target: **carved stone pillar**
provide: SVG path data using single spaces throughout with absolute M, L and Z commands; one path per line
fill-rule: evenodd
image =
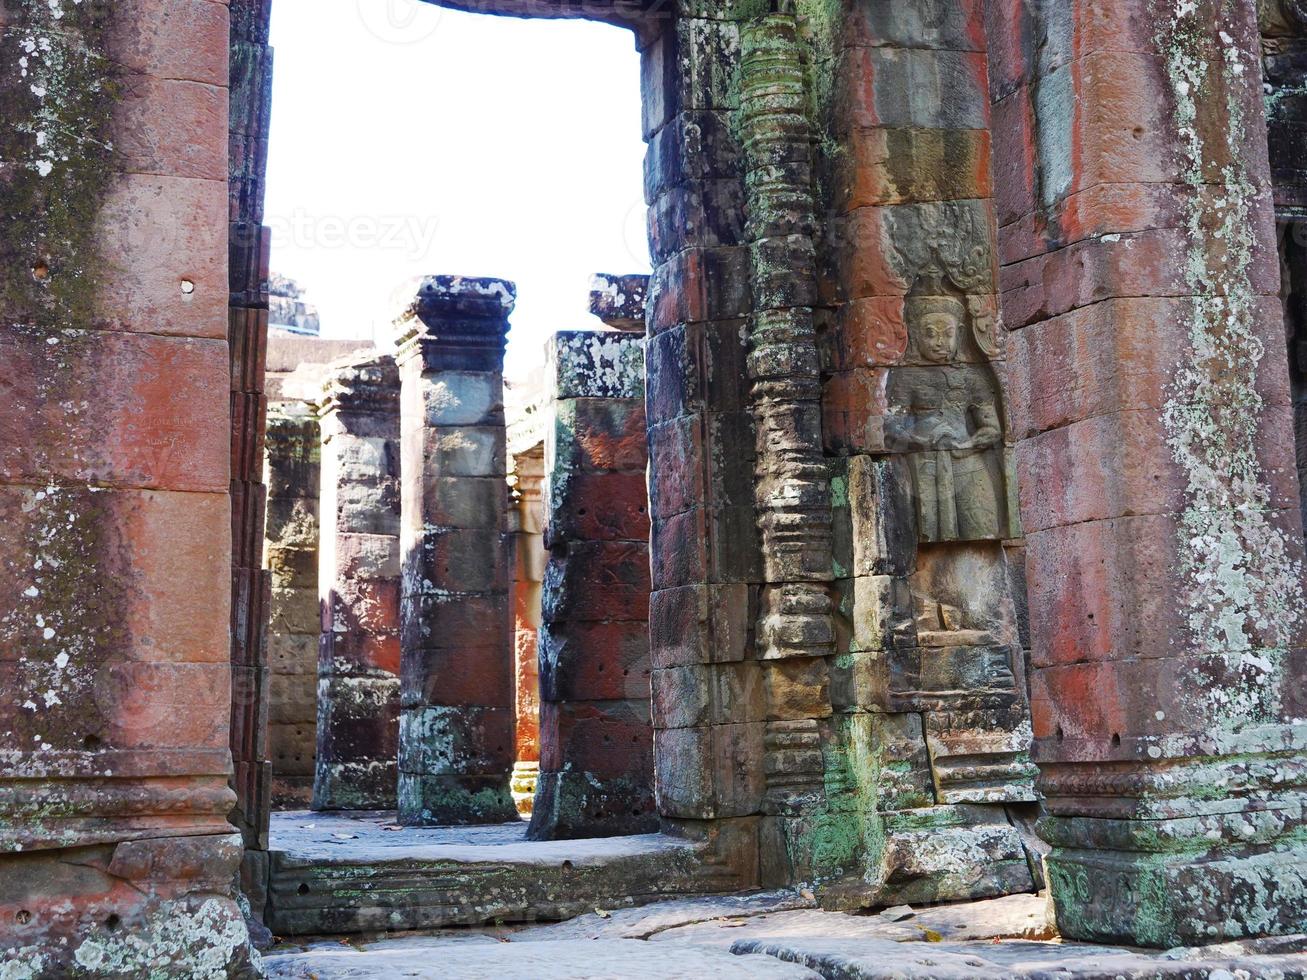
M 313 804 L 319 810 L 386 809 L 396 804 L 400 678 L 399 429 L 399 372 L 389 354 L 364 352 L 331 364 L 320 407 L 321 451 L 321 535 L 319 573 L 321 632 L 318 666 L 318 744 Z
M 530 816 L 536 791 L 540 755 L 539 734 L 540 714 L 538 646 L 545 561 L 543 538 L 545 519 L 543 492 L 545 465 L 543 440 L 532 440 L 532 444 L 520 452 L 514 451 L 510 432 L 514 493 L 513 512 L 514 556 L 515 684 L 516 745 L 512 793 L 520 815 Z
M 318 570 L 320 438 L 317 421 L 301 402 L 288 402 L 269 412 L 265 445 L 264 481 L 268 488 L 267 512 L 263 565 L 271 573 L 270 614 L 267 645 L 270 675 L 269 720 L 269 751 L 272 767 L 272 805 L 284 809 L 306 808 L 311 800 L 316 752 L 317 674 L 320 627 Z
M 400 821 L 412 825 L 491 823 L 514 819 L 517 814 L 509 789 L 515 746 L 513 627 L 510 591 L 512 537 L 509 533 L 502 367 L 508 319 L 515 302 L 515 286 L 502 280 L 436 276 L 423 280 L 410 310 L 397 322 L 397 357 L 401 373 L 403 645 L 399 801 Z
M 821 436 L 821 391 L 813 309 L 817 301 L 811 137 L 802 49 L 793 15 L 775 14 L 749 21 L 741 27 L 741 138 L 743 146 L 753 311 L 749 321 L 747 366 L 756 439 L 755 492 L 763 561 L 763 583 L 755 632 L 755 655 L 762 663 L 767 723 L 764 771 L 767 777 L 763 848 L 778 855 L 766 873 L 780 882 L 813 875 L 813 812 L 826 795 L 819 720 L 831 715 L 827 657 L 835 652 L 830 583 L 833 579 L 831 489 Z
M 1061 16 L 1056 8 L 1002 0 L 989 9 L 996 161 L 1013 161 L 999 185 L 1003 303 L 1013 366 L 1013 412 L 1030 569 L 1034 731 L 1047 812 L 1039 831 L 1054 848 L 1046 863 L 1063 936 L 1167 947 L 1299 931 L 1307 913 L 1307 855 L 1302 844 L 1307 763 L 1303 689 L 1304 609 L 1298 479 L 1290 458 L 1292 422 L 1275 250 L 1256 7 L 1252 0 L 1207 0 L 1183 5 L 1107 3 L 1092 17 Z
M 545 575 L 540 652 L 540 777 L 528 838 L 536 840 L 605 836 L 656 831 L 650 715 L 648 624 L 649 590 L 647 460 L 645 439 L 643 338 L 619 333 L 568 331 L 554 335 L 547 350 L 547 383 L 553 389 L 552 426 L 546 438 L 548 568 Z

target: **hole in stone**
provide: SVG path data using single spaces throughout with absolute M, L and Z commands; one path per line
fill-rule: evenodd
M 1143 127 L 1138 126 L 1133 129 L 1132 134 L 1136 140 L 1143 136 L 1145 131 Z
M 121 918 L 115 913 L 109 915 L 106 919 L 104 924 L 107 929 L 111 931 L 115 930 L 121 925 Z
M 195 289 L 195 283 L 192 281 L 184 278 L 181 282 L 181 292 L 185 295 L 190 295 L 194 293 Z
M 297 894 L 302 895 L 306 895 L 310 892 L 309 886 L 305 883 L 301 883 L 297 889 Z
M 21 909 L 16 913 L 15 918 L 18 924 L 23 925 L 30 923 L 32 916 L 31 912 L 25 909 Z
M 578 516 L 584 516 L 587 512 L 587 508 L 578 508 Z
M 573 868 L 572 862 L 569 860 L 563 860 L 561 867 L 564 872 L 570 872 Z
M 43 281 L 49 278 L 50 272 L 49 266 L 44 260 L 40 260 L 33 265 L 31 271 L 33 278 L 38 281 Z
M 1059 725 L 1056 730 L 1056 737 L 1059 742 L 1064 741 L 1064 732 L 1061 726 Z
M 86 750 L 96 750 L 102 746 L 102 740 L 97 734 L 88 734 L 83 739 L 83 745 Z
M 1121 744 L 1121 738 L 1119 733 L 1114 733 L 1111 740 L 1113 747 L 1119 747 Z

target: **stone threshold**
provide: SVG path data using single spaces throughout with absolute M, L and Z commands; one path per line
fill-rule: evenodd
M 270 832 L 269 869 L 265 922 L 277 937 L 405 931 L 559 921 L 599 909 L 629 908 L 668 898 L 736 891 L 741 886 L 727 867 L 705 858 L 703 843 L 661 834 L 545 842 L 526 841 L 524 822 L 468 827 L 398 828 L 393 812 L 322 813 L 293 811 L 273 813 Z

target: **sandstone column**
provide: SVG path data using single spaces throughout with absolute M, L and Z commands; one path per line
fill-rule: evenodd
M 318 597 L 318 569 L 320 440 L 317 422 L 302 403 L 289 402 L 269 412 L 265 445 L 264 481 L 268 488 L 263 564 L 271 576 L 270 615 L 267 644 L 270 675 L 269 720 L 269 751 L 272 767 L 272 804 L 282 809 L 305 808 L 310 801 L 314 776 L 318 652 L 320 628 Z
M 513 508 L 514 558 L 515 681 L 516 749 L 511 790 L 520 815 L 530 816 L 536 791 L 540 756 L 539 733 L 540 714 L 538 646 L 545 561 L 543 534 L 545 521 L 542 488 L 545 470 L 543 441 L 528 435 L 532 445 L 520 452 L 515 451 L 512 429 L 510 425 L 509 448 L 513 461 L 514 504 Z
M 509 593 L 512 539 L 509 535 L 502 369 L 507 322 L 515 301 L 515 286 L 502 280 L 439 276 L 424 279 L 410 310 L 397 322 L 397 359 L 401 370 L 402 520 L 402 706 L 399 763 L 399 817 L 410 825 L 490 823 L 515 819 L 516 811 L 509 789 L 515 744 L 513 620 Z
M 996 0 L 988 6 L 1004 315 L 1010 336 L 1021 507 L 1029 547 L 1034 729 L 1047 815 L 1040 830 L 1054 848 L 1047 865 L 1063 936 L 1169 947 L 1300 930 L 1307 909 L 1307 858 L 1301 838 L 1305 778 L 1302 543 L 1266 143 L 1256 4 L 1250 0 L 1203 0 L 1189 4 L 1073 3 L 1060 7 Z
M 230 788 L 232 503 L 227 254 L 228 22 L 226 4 L 184 4 L 168 19 L 145 5 L 55 2 L 4 6 L 0 19 L 0 112 L 6 120 L 0 200 L 0 731 L 6 732 L 0 771 L 0 963 L 12 975 L 65 976 L 109 963 L 122 975 L 190 975 L 203 956 L 213 971 L 241 970 L 248 935 L 230 887 L 240 861 L 241 840 L 227 819 L 236 799 Z M 198 124 L 182 130 L 172 114 L 184 103 Z
M 741 881 L 756 881 L 758 820 L 764 791 L 763 754 L 765 719 L 758 707 L 759 667 L 750 654 L 751 619 L 757 608 L 757 584 L 762 576 L 753 487 L 755 435 L 747 406 L 748 380 L 742 343 L 751 303 L 739 145 L 734 129 L 738 99 L 739 28 L 725 10 L 704 10 L 701 15 L 677 17 L 641 51 L 645 85 L 645 184 L 654 272 L 649 287 L 646 402 L 650 469 L 651 563 L 650 632 L 653 701 L 683 708 L 654 718 L 657 799 L 666 830 L 715 842 Z
M 617 332 L 565 331 L 554 335 L 547 350 L 547 383 L 553 390 L 553 423 L 546 440 L 548 566 L 545 575 L 540 653 L 541 711 L 541 758 L 539 784 L 528 837 L 536 840 L 606 836 L 657 830 L 653 791 L 652 729 L 650 715 L 648 631 L 649 574 L 644 389 L 643 338 Z
M 385 809 L 396 805 L 400 648 L 400 554 L 399 372 L 389 354 L 365 352 L 332 363 L 320 409 L 322 442 L 321 491 L 322 528 L 319 565 L 321 636 L 318 664 L 318 746 L 313 804 L 315 809 Z

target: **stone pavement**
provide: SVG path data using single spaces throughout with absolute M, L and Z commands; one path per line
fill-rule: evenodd
M 1061 942 L 1048 922 L 1045 897 L 1025 895 L 911 910 L 905 917 L 820 911 L 802 894 L 774 892 L 675 900 L 632 909 L 598 910 L 564 923 L 479 930 L 451 930 L 378 939 L 320 940 L 278 947 L 265 958 L 270 978 L 426 978 L 446 980 L 582 980 L 586 978 L 827 978 L 833 980 L 960 980 L 1010 978 L 1077 980 L 1238 980 L 1307 978 L 1307 936 L 1159 952 Z

